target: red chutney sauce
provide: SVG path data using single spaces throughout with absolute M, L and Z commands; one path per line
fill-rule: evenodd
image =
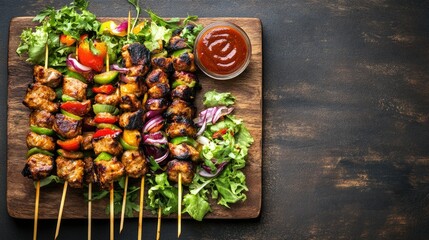
M 196 53 L 200 63 L 202 65 L 209 71 L 222 75 L 230 74 L 241 68 L 246 63 L 248 52 L 248 47 L 245 39 L 239 31 L 229 26 L 215 26 L 207 31 L 202 35 L 197 43 L 196 49 Z

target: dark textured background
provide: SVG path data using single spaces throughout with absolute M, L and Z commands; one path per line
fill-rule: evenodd
M 222 220 L 184 221 L 182 239 L 429 239 L 429 5 L 429 1 L 385 1 L 379 0 L 357 1 L 328 1 L 324 0 L 298 1 L 141 1 L 142 8 L 150 8 L 160 15 L 184 17 L 189 13 L 205 17 L 256 17 L 261 19 L 263 27 L 264 92 L 263 189 L 262 213 L 259 219 L 226 221 Z M 1 0 L 0 5 L 0 81 L 1 111 L 0 131 L 2 139 L 0 175 L 0 229 L 0 239 L 31 239 L 33 222 L 13 219 L 8 216 L 6 209 L 6 150 L 7 48 L 9 20 L 15 16 L 35 15 L 47 5 L 59 7 L 70 1 Z M 124 0 L 91 0 L 89 9 L 99 16 L 125 16 L 132 7 Z M 86 221 L 63 220 L 59 239 L 73 239 L 86 232 Z M 39 221 L 39 239 L 52 239 L 55 231 L 55 221 Z M 108 239 L 108 220 L 94 221 L 93 239 Z M 126 220 L 124 232 L 116 239 L 135 239 L 137 230 L 136 219 Z M 176 232 L 176 220 L 163 220 L 162 239 L 174 239 Z M 144 239 L 154 239 L 156 227 L 155 219 L 145 219 L 143 234 Z

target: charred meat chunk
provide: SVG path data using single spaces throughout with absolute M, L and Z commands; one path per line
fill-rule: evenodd
M 26 139 L 27 147 L 30 148 L 36 147 L 49 151 L 54 151 L 55 149 L 55 142 L 53 138 L 49 136 L 45 135 L 40 135 L 33 132 L 29 132 Z
M 30 113 L 29 120 L 30 126 L 35 126 L 42 127 L 50 129 L 52 129 L 52 126 L 55 119 L 54 114 L 53 116 L 50 112 L 43 110 L 35 110 Z
M 69 77 L 64 77 L 63 84 L 63 94 L 67 95 L 74 98 L 79 101 L 86 100 L 87 93 L 87 89 L 88 85 L 77 79 Z
M 87 184 L 91 183 L 96 182 L 96 175 L 94 169 L 94 165 L 92 157 L 85 157 L 83 161 L 84 161 L 84 179 Z
M 170 143 L 169 142 L 170 157 L 173 158 L 180 160 L 190 160 L 194 162 L 197 162 L 200 158 L 199 152 L 193 147 L 185 143 L 182 143 L 177 145 Z
M 106 94 L 98 93 L 94 98 L 95 102 L 97 103 L 111 105 L 116 106 L 119 104 L 120 100 L 121 99 L 119 95 L 115 94 Z
M 69 159 L 62 156 L 58 156 L 56 159 L 57 173 L 58 177 L 68 182 L 69 185 L 74 188 L 82 188 L 83 186 L 84 174 L 85 164 L 83 160 L 81 159 Z
M 167 96 L 170 91 L 170 86 L 169 84 L 159 83 L 155 85 L 148 90 L 148 94 L 149 98 L 162 98 Z
M 167 171 L 168 179 L 171 181 L 178 182 L 178 177 L 179 173 L 181 173 L 182 179 L 182 183 L 186 185 L 191 183 L 193 179 L 194 176 L 193 167 L 192 163 L 188 161 L 180 161 L 176 159 L 173 159 L 167 163 Z
M 55 88 L 59 86 L 62 80 L 62 74 L 58 71 L 52 68 L 43 68 L 45 67 L 39 65 L 35 65 L 33 69 L 33 73 L 35 81 L 42 84 L 52 88 Z
M 22 173 L 23 176 L 28 177 L 36 181 L 40 180 L 49 176 L 54 168 L 54 161 L 53 157 L 39 153 L 32 155 L 28 157 Z
M 133 44 L 128 44 L 123 46 L 121 50 L 122 50 L 122 56 L 125 62 L 125 67 L 130 68 L 128 67 L 139 65 L 144 65 L 148 66 L 150 62 L 150 52 L 143 44 L 137 43 L 131 43 Z
M 162 57 L 153 57 L 151 61 L 152 68 L 156 69 L 160 69 L 165 72 L 168 73 L 172 73 L 174 70 L 173 65 L 172 58 Z
M 119 124 L 122 128 L 129 129 L 139 129 L 143 127 L 143 119 L 144 115 L 143 110 L 140 109 L 134 112 L 125 112 L 120 116 L 119 120 Z
M 63 115 L 65 114 L 57 113 L 55 116 L 55 118 L 53 126 L 53 130 L 62 137 L 65 138 L 73 138 L 79 135 L 81 135 L 82 131 L 82 122 L 81 120 L 77 120 L 73 118 Z
M 173 68 L 177 71 L 183 71 L 192 72 L 196 71 L 196 67 L 194 61 L 194 57 L 193 53 L 190 53 L 187 52 L 183 53 L 177 57 L 173 57 Z
M 181 99 L 188 102 L 194 101 L 195 97 L 195 88 L 192 88 L 186 85 L 179 85 L 171 91 L 171 97 L 173 100 L 176 99 Z
M 189 47 L 188 46 L 185 39 L 180 37 L 181 36 L 176 35 L 171 38 L 170 39 L 168 44 L 167 47 L 169 51 L 174 51 L 182 49 Z
M 184 118 L 179 116 L 175 118 L 173 122 L 169 123 L 166 130 L 166 134 L 171 138 L 173 138 L 181 136 L 185 136 L 194 137 L 196 134 L 196 128 L 193 123 L 192 120 Z
M 98 161 L 94 162 L 94 169 L 97 176 L 98 183 L 100 184 L 101 188 L 105 189 L 109 189 L 112 182 L 116 181 L 117 180 L 123 176 L 125 172 L 125 168 L 122 162 L 118 161 L 116 157 L 114 157 L 110 160 L 106 161 Z
M 93 138 L 92 142 L 93 148 L 94 146 L 94 151 L 96 155 L 100 154 L 101 152 L 105 152 L 115 156 L 121 154 L 123 150 L 122 145 L 118 142 L 117 138 L 120 136 L 113 136 L 108 135 L 98 138 Z
M 156 85 L 157 84 L 161 83 L 165 84 L 169 84 L 169 81 L 167 73 L 164 72 L 160 69 L 153 69 L 146 77 L 146 78 L 145 82 L 149 89 Z
M 131 177 L 134 178 L 138 178 L 142 176 L 148 171 L 147 164 L 144 153 L 143 152 L 136 150 L 128 150 L 123 153 L 121 160 L 124 165 L 126 174 Z
M 92 141 L 94 132 L 83 132 L 82 137 L 82 141 L 81 146 L 83 150 L 92 150 L 93 148 Z
M 195 115 L 196 111 L 196 108 L 190 103 L 186 101 L 178 99 L 175 99 L 167 109 L 165 113 L 166 118 L 171 119 L 175 117 L 181 116 L 188 119 L 193 119 Z
M 29 108 L 35 110 L 45 110 L 49 112 L 54 112 L 58 111 L 59 107 L 59 105 L 60 104 L 52 102 L 56 99 L 56 94 L 54 90 L 49 87 L 46 86 L 39 83 L 29 84 L 26 95 L 23 101 L 23 104 Z
M 141 102 L 136 95 L 132 94 L 126 94 L 128 95 L 121 96 L 121 99 L 119 107 L 123 110 L 126 111 L 136 111 L 141 108 Z

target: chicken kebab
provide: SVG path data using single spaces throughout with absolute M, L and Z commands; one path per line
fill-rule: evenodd
M 140 147 L 142 139 L 141 131 L 144 121 L 144 115 L 143 102 L 144 97 L 147 93 L 147 88 L 143 81 L 145 76 L 149 70 L 150 65 L 150 52 L 143 44 L 138 43 L 134 43 L 124 45 L 121 50 L 122 60 L 125 69 L 120 77 L 119 88 L 119 95 L 120 97 L 119 106 L 122 111 L 119 121 L 119 126 L 124 130 L 120 141 L 125 151 L 122 153 L 121 161 L 124 165 L 126 174 L 123 198 L 120 228 L 120 233 L 123 227 L 128 185 L 128 177 L 135 178 L 141 178 L 140 191 L 140 207 L 139 216 L 138 239 L 141 239 L 143 208 L 143 202 L 144 184 L 145 180 L 144 176 L 148 170 L 145 154 Z
M 23 102 L 23 104 L 31 110 L 29 121 L 31 131 L 27 134 L 26 142 L 28 149 L 26 163 L 22 171 L 22 175 L 36 181 L 36 188 L 33 235 L 33 239 L 37 239 L 37 227 L 39 207 L 40 185 L 40 181 L 51 175 L 54 171 L 55 167 L 54 158 L 54 152 L 56 148 L 53 127 L 55 117 L 53 116 L 59 109 L 59 104 L 55 102 L 56 96 L 54 89 L 62 83 L 62 74 L 54 69 L 36 65 L 33 69 L 33 82 L 28 87 Z

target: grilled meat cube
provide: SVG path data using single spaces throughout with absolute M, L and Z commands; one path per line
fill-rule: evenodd
M 78 159 L 82 159 L 84 156 L 83 152 L 77 151 L 69 151 L 62 149 L 58 149 L 57 152 L 59 155 L 68 159 L 74 159 L 74 160 Z
M 42 127 L 50 129 L 52 129 L 52 126 L 55 119 L 54 114 L 53 116 L 50 112 L 43 110 L 35 110 L 31 112 L 29 118 L 29 122 L 30 126 L 34 125 L 35 126 Z
M 121 154 L 123 150 L 122 146 L 117 140 L 118 136 L 113 137 L 109 135 L 98 138 L 93 138 L 92 142 L 93 148 L 94 146 L 94 151 L 96 155 L 100 154 L 101 152 L 105 152 L 115 156 Z
M 125 112 L 121 115 L 119 119 L 119 123 L 120 127 L 127 129 L 139 129 L 143 127 L 143 120 L 144 114 L 143 110 L 140 109 L 134 112 Z
M 83 150 L 92 150 L 93 148 L 92 141 L 94 132 L 83 132 L 82 137 L 82 141 L 81 146 Z
M 159 83 L 155 85 L 148 90 L 148 94 L 149 98 L 162 98 L 167 96 L 167 95 L 170 91 L 170 86 L 169 84 Z
M 98 93 L 94 98 L 94 99 L 96 103 L 105 104 L 116 106 L 119 104 L 120 100 L 120 96 L 116 94 L 104 94 Z
M 54 103 L 55 97 L 56 99 L 56 94 L 54 90 L 49 87 L 46 86 L 39 83 L 29 84 L 26 95 L 23 101 L 23 104 L 29 108 L 35 110 L 45 110 L 49 112 L 54 112 L 58 111 L 59 107 L 59 103 Z
M 27 147 L 30 148 L 36 147 L 49 151 L 54 151 L 55 149 L 55 142 L 53 138 L 49 136 L 45 135 L 40 135 L 33 132 L 29 132 L 26 139 Z
M 122 47 L 121 52 L 123 59 L 125 67 L 129 69 L 128 76 L 144 76 L 149 69 L 150 59 L 150 52 L 143 44 L 137 43 L 127 44 Z
M 74 188 L 82 188 L 83 186 L 84 175 L 85 165 L 84 161 L 81 159 L 69 159 L 62 156 L 58 156 L 56 159 L 57 173 L 58 177 L 68 182 L 69 185 Z
M 120 84 L 119 91 L 120 89 L 120 95 L 122 96 L 130 94 L 133 94 L 137 96 L 138 97 L 142 96 L 147 90 L 146 86 L 140 81 L 136 81 L 138 82 L 134 82 L 124 83 Z
M 195 97 L 195 88 L 192 88 L 186 85 L 179 85 L 171 91 L 171 97 L 173 100 L 176 99 L 181 99 L 188 102 L 194 101 Z
M 152 68 L 156 69 L 160 69 L 165 72 L 168 73 L 172 73 L 174 70 L 173 65 L 172 58 L 162 57 L 153 57 L 151 61 Z
M 82 134 L 82 122 L 81 120 L 77 120 L 60 113 L 55 114 L 55 118 L 53 126 L 53 130 L 61 136 L 61 137 L 66 138 L 72 138 Z
M 148 111 L 162 111 L 166 110 L 168 106 L 168 102 L 167 100 L 163 98 L 159 98 L 155 99 L 156 98 L 152 98 L 148 100 L 147 100 L 145 104 L 145 109 Z
M 186 185 L 191 183 L 193 179 L 194 176 L 193 167 L 192 163 L 188 161 L 180 161 L 176 159 L 173 159 L 167 163 L 167 168 L 166 173 L 167 171 L 168 179 L 171 181 L 178 182 L 178 177 L 179 173 L 181 173 L 182 179 L 182 184 Z
M 141 102 L 137 97 L 136 95 L 132 94 L 126 94 L 128 95 L 121 96 L 121 99 L 119 107 L 123 110 L 126 111 L 136 111 L 141 108 Z
M 196 67 L 194 61 L 194 55 L 195 54 L 186 52 L 177 57 L 173 57 L 173 68 L 177 71 L 183 71 L 192 72 L 196 71 Z
M 98 182 L 103 189 L 109 189 L 112 182 L 116 181 L 117 180 L 123 176 L 125 172 L 125 168 L 122 162 L 118 161 L 116 157 L 113 157 L 111 160 L 107 161 L 98 161 L 94 162 L 94 168 L 97 178 Z
M 180 37 L 181 36 L 176 35 L 176 36 L 171 37 L 167 46 L 168 50 L 170 51 L 174 51 L 182 49 L 189 47 L 188 46 L 185 39 Z
M 91 183 L 96 182 L 96 175 L 94 169 L 94 163 L 92 157 L 86 157 L 83 159 L 84 163 L 84 179 L 87 184 Z
M 74 98 L 79 101 L 86 100 L 87 90 L 88 84 L 84 83 L 77 79 L 69 77 L 64 77 L 63 84 L 63 94 L 65 94 L 69 96 Z
M 149 89 L 156 85 L 157 84 L 161 83 L 165 84 L 169 84 L 169 81 L 167 73 L 164 72 L 160 69 L 153 69 L 146 77 L 146 81 L 145 79 L 146 84 Z
M 40 180 L 49 176 L 54 168 L 54 161 L 53 157 L 39 153 L 32 155 L 28 157 L 25 165 L 22 171 L 22 175 L 36 181 Z
M 192 119 L 195 117 L 196 109 L 192 104 L 183 100 L 177 99 L 175 99 L 167 109 L 165 113 L 164 114 L 166 118 L 171 119 L 175 117 L 181 116 L 188 119 Z
M 184 118 L 179 116 L 175 118 L 173 122 L 169 123 L 166 130 L 167 135 L 171 138 L 173 138 L 181 136 L 185 136 L 194 137 L 196 134 L 196 128 L 194 125 L 192 120 Z
M 33 74 L 35 81 L 52 88 L 55 88 L 59 86 L 62 80 L 62 74 L 58 71 L 52 68 L 43 68 L 45 67 L 39 65 L 35 65 L 33 69 Z
M 201 159 L 200 158 L 199 152 L 192 146 L 189 145 L 185 143 L 182 143 L 177 145 L 170 143 L 169 142 L 170 157 L 173 158 L 180 160 L 190 160 L 194 162 L 196 162 Z
M 142 176 L 148 171 L 147 164 L 145 157 L 143 153 L 143 152 L 136 150 L 128 150 L 123 153 L 121 160 L 124 165 L 126 174 L 131 177 L 134 178 L 138 178 Z
M 131 43 L 133 44 L 128 44 L 123 46 L 121 50 L 122 56 L 125 63 L 125 67 L 128 68 L 132 66 L 140 65 L 144 65 L 148 66 L 150 62 L 150 52 L 143 44 L 137 43 Z

